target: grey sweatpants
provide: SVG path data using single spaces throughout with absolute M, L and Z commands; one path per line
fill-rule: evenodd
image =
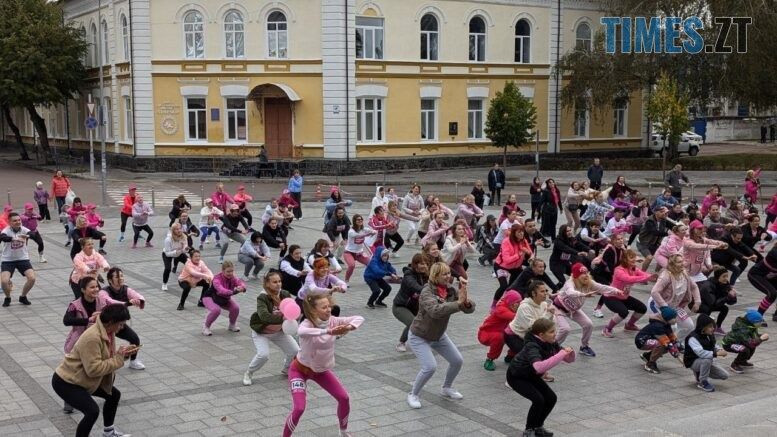
M 697 358 L 692 364 L 691 369 L 695 372 L 699 372 L 699 381 L 704 381 L 710 378 L 723 380 L 727 379 L 729 375 L 727 371 L 717 363 L 713 361 L 713 358 Z
M 224 232 L 227 238 L 222 245 L 220 255 L 223 258 L 229 247 L 229 240 L 233 240 L 241 245 L 245 242 L 245 235 L 237 232 L 233 232 L 229 234 L 227 234 Z
M 437 362 L 433 354 L 433 350 L 443 357 L 449 364 L 443 385 L 444 389 L 452 387 L 453 382 L 462 367 L 463 362 L 463 358 L 456 346 L 445 333 L 438 341 L 428 341 L 420 337 L 415 336 L 411 331 L 409 334 L 408 344 L 420 363 L 421 369 L 415 379 L 412 390 L 412 394 L 417 396 L 425 385 L 435 372 L 437 367 Z

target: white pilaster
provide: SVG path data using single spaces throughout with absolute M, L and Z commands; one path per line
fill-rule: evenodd
M 135 152 L 137 156 L 154 156 L 155 152 L 153 94 L 152 90 L 151 41 L 150 8 L 150 0 L 131 0 L 131 19 L 132 71 L 134 82 L 133 92 L 135 135 Z

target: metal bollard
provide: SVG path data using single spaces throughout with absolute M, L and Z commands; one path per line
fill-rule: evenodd
M 252 181 L 251 184 L 251 195 L 253 196 L 256 190 L 255 185 L 255 181 Z M 253 201 L 250 202 L 253 203 Z
M 458 202 L 459 200 L 459 184 L 457 181 L 455 184 L 455 202 Z
M 11 190 L 7 190 L 7 205 L 11 205 Z
M 152 185 L 151 192 L 152 209 L 156 209 L 155 198 L 155 190 L 153 186 Z
M 647 198 L 649 203 L 651 203 L 652 197 L 652 182 L 648 182 L 648 196 Z
M 204 201 L 205 200 L 204 195 L 204 185 L 201 185 L 201 207 L 203 207 L 205 206 Z
M 694 199 L 695 197 L 695 184 L 693 183 L 690 184 L 691 190 L 691 199 Z

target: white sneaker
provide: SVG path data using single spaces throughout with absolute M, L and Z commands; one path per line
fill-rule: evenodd
M 43 255 L 41 254 L 39 257 L 39 262 L 42 263 L 47 263 L 47 261 Z
M 410 407 L 414 409 L 420 409 L 422 406 L 419 397 L 411 393 L 407 395 L 407 402 Z
M 242 380 L 244 386 L 248 386 L 252 385 L 252 375 L 250 371 L 246 371 L 244 374 L 243 378 L 243 382 Z
M 598 318 L 602 318 L 604 317 L 603 312 L 599 309 L 595 309 L 592 314 L 593 314 L 594 317 Z
M 259 278 L 258 274 L 252 274 L 251 277 L 254 280 L 259 280 Z
M 246 283 L 251 281 L 251 278 L 248 276 L 242 276 L 241 280 L 242 279 L 245 283 L 246 281 Z
M 202 332 L 203 335 L 206 336 L 211 336 L 212 334 L 211 330 L 206 326 L 203 325 Z
M 403 353 L 407 351 L 407 348 L 405 343 L 404 343 L 401 342 L 397 344 L 395 348 L 397 352 Z
M 218 263 L 221 264 L 223 264 L 224 260 L 224 258 L 225 257 L 221 256 L 220 255 Z
M 236 325 L 230 325 L 228 328 L 229 331 L 234 332 L 240 332 L 240 328 Z
M 161 288 L 162 291 L 168 291 L 168 287 L 167 284 L 163 284 Z
M 394 258 L 398 258 L 399 256 L 400 255 L 396 252 L 392 252 L 392 257 Z
M 349 431 L 345 430 L 340 430 L 339 437 L 353 437 L 353 436 Z
M 119 431 L 115 428 L 112 431 L 108 432 L 103 432 L 103 437 L 131 437 L 131 434 L 125 434 Z
M 459 400 L 463 399 L 463 395 L 451 387 L 445 388 L 447 387 L 443 387 L 441 390 L 441 396 L 449 398 L 455 400 Z
M 136 359 L 135 360 L 131 360 L 129 366 L 130 369 L 139 370 L 144 370 L 146 367 L 140 360 Z

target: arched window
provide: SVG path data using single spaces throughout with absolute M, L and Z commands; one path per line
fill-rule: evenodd
M 129 60 L 130 56 L 129 28 L 128 21 L 126 15 L 122 14 L 120 20 L 122 36 L 123 46 L 123 60 Z
M 531 27 L 529 22 L 525 19 L 521 19 L 516 23 L 515 30 L 515 62 L 520 63 L 530 63 L 530 49 Z
M 469 60 L 472 61 L 485 62 L 486 44 L 486 26 L 483 18 L 476 16 L 471 19 L 469 23 Z
M 288 33 L 286 16 L 281 11 L 274 11 L 268 16 L 267 23 L 267 35 L 268 57 L 271 58 L 285 59 L 288 55 Z
M 97 28 L 96 24 L 92 23 L 90 27 L 91 46 L 90 49 L 90 60 L 91 66 L 98 66 L 98 51 L 99 49 Z
M 86 28 L 82 25 L 80 28 L 80 32 L 81 36 L 86 43 L 87 41 L 87 49 L 84 53 L 83 57 L 82 62 L 85 67 L 90 65 L 89 64 L 90 58 L 90 54 L 88 45 L 87 34 Z
M 433 61 L 438 59 L 439 27 L 437 18 L 432 14 L 425 14 L 421 20 L 421 59 Z
M 102 29 L 102 61 L 103 65 L 110 64 L 109 41 L 109 34 L 107 22 L 103 20 L 101 25 Z
M 225 45 L 226 58 L 242 58 L 245 56 L 244 49 L 244 22 L 241 13 L 235 10 L 231 10 L 226 13 L 224 21 Z
M 186 13 L 184 20 L 185 54 L 185 58 L 190 58 L 199 59 L 204 58 L 204 22 L 202 14 L 195 10 L 193 10 Z
M 591 51 L 591 31 L 590 26 L 586 23 L 581 23 L 576 30 L 576 40 L 575 49 L 578 50 Z

